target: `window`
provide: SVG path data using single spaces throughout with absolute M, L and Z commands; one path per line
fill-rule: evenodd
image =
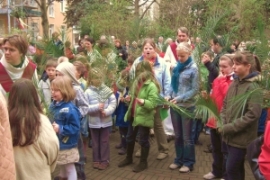
M 37 7 L 37 4 L 35 0 L 29 0 L 30 4 L 29 2 L 30 6 Z
M 49 37 L 52 38 L 52 35 L 54 31 L 54 26 L 55 25 L 51 24 L 49 26 Z
M 49 17 L 54 17 L 54 4 L 52 2 L 49 6 Z
M 66 0 L 63 0 L 59 3 L 61 3 L 60 6 L 60 10 L 63 14 L 66 10 Z

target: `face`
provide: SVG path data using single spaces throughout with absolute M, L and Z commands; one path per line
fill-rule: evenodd
M 19 51 L 15 46 L 13 46 L 8 42 L 6 42 L 3 46 L 5 57 L 7 62 L 11 64 L 12 65 L 18 65 L 22 62 L 21 61 L 23 54 L 20 52 Z
M 234 61 L 233 69 L 235 74 L 241 79 L 242 79 L 248 75 L 249 74 L 251 65 L 250 64 L 246 65 L 238 63 L 239 62 Z
M 92 85 L 96 87 L 100 87 L 102 83 L 102 77 L 99 77 L 94 75 L 90 77 L 92 78 L 91 82 L 91 86 Z
M 187 52 L 182 50 L 178 50 L 177 52 L 178 60 L 182 63 L 183 63 L 187 60 L 190 55 L 191 54 Z
M 77 70 L 77 68 L 75 68 L 75 75 L 76 79 L 80 79 L 80 73 L 81 75 L 80 71 Z
M 178 31 L 178 33 L 177 38 L 178 42 L 187 42 L 188 40 L 188 35 L 187 34 L 180 31 Z
M 85 41 L 83 42 L 85 49 L 90 50 L 92 49 L 92 45 L 91 42 L 87 41 Z
M 60 72 L 56 70 L 56 76 L 58 77 L 63 76 L 65 75 Z
M 120 43 L 119 42 L 115 42 L 115 46 L 118 47 L 120 47 Z
M 223 76 L 226 76 L 232 73 L 233 72 L 233 68 L 229 61 L 232 61 L 229 59 L 227 60 L 220 60 L 219 65 L 220 72 L 221 72 Z
M 218 54 L 219 52 L 219 45 L 218 44 L 214 44 L 213 41 L 211 44 L 211 48 L 214 53 Z
M 143 53 L 146 58 L 150 59 L 154 57 L 155 57 L 156 52 L 155 51 L 153 46 L 148 43 L 147 42 L 143 48 Z
M 63 97 L 60 90 L 52 87 L 51 90 L 51 95 L 54 101 L 55 100 L 57 102 L 59 102 L 63 100 Z
M 54 79 L 56 75 L 56 71 L 55 67 L 47 67 L 46 70 L 46 72 L 50 80 L 53 80 Z
M 161 43 L 163 42 L 163 37 L 159 37 L 158 41 Z
M 130 44 L 129 41 L 126 41 L 126 45 L 128 46 Z

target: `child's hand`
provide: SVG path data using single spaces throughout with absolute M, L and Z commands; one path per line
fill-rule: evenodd
M 126 96 L 125 99 L 126 102 L 130 102 L 131 101 L 131 97 L 130 96 Z
M 52 126 L 53 126 L 54 131 L 57 133 L 59 133 L 59 125 L 57 123 L 53 122 Z
M 170 100 L 171 103 L 176 104 L 177 103 L 176 99 L 174 99 Z
M 101 115 L 102 117 L 106 117 L 106 114 L 104 110 L 102 112 L 101 110 Z
M 144 99 L 136 98 L 137 103 L 140 105 L 144 105 L 145 100 Z
M 203 64 L 207 64 L 205 63 L 210 62 L 210 57 L 206 54 L 205 53 L 202 57 L 201 61 Z
M 122 102 L 124 102 L 125 98 L 123 97 L 121 97 L 120 100 Z
M 100 111 L 104 109 L 104 103 L 100 103 L 99 105 L 99 109 Z
M 201 95 L 204 99 L 208 99 L 208 93 L 205 91 L 201 91 Z

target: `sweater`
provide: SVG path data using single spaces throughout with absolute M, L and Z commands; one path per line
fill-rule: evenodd
M 13 151 L 12 142 L 12 136 L 11 136 L 9 120 L 6 102 L 4 97 L 0 92 L 0 115 L 1 113 L 0 120 L 0 168 L 0 176 L 2 180 L 15 180 L 16 173 L 15 172 L 15 167 Z
M 44 114 L 40 114 L 41 125 L 40 129 L 40 133 L 36 141 L 32 144 L 24 147 L 18 146 L 14 146 L 14 154 L 16 165 L 16 179 L 19 180 L 51 180 L 51 174 L 54 170 L 56 166 L 57 158 L 58 157 L 59 145 L 57 137 L 49 120 Z

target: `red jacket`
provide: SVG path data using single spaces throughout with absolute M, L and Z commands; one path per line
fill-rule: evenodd
M 264 143 L 261 148 L 261 154 L 259 156 L 258 161 L 259 165 L 259 169 L 266 179 L 266 180 L 270 180 L 270 122 L 268 121 L 266 125 L 265 133 L 264 134 Z
M 232 76 L 227 76 L 225 77 L 220 77 L 216 78 L 213 82 L 212 89 L 211 98 L 213 99 L 217 106 L 219 112 L 221 111 L 223 103 L 223 101 L 225 97 L 227 92 L 230 85 L 233 80 Z M 209 118 L 207 123 L 206 125 L 211 128 L 216 128 L 216 119 L 214 118 Z

